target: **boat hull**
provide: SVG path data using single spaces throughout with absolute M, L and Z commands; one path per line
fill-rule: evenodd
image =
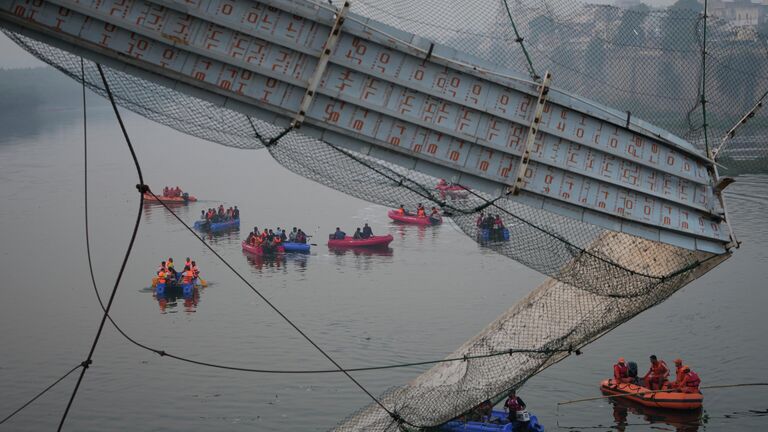
M 422 217 L 410 215 L 403 215 L 399 214 L 396 210 L 391 210 L 387 213 L 389 218 L 396 222 L 415 225 L 428 226 L 437 225 L 443 222 L 439 220 L 428 217 Z
M 620 383 L 615 385 L 613 379 L 607 379 L 602 381 L 600 387 L 603 394 L 610 395 L 629 395 L 623 397 L 623 399 L 630 400 L 644 406 L 649 407 L 677 410 L 696 410 L 701 408 L 703 404 L 703 395 L 699 393 L 667 392 L 648 393 L 637 395 L 632 393 L 648 392 L 651 390 L 640 385 Z
M 252 255 L 263 256 L 269 256 L 280 255 L 285 254 L 286 250 L 284 246 L 278 246 L 275 251 L 265 251 L 263 247 L 259 246 L 254 246 L 247 243 L 244 240 L 241 244 L 243 251 L 248 253 Z
M 367 239 L 360 239 L 356 240 L 348 236 L 344 239 L 329 239 L 328 243 L 328 247 L 333 248 L 383 248 L 388 246 L 393 239 L 393 236 L 388 234 L 384 236 L 374 236 Z

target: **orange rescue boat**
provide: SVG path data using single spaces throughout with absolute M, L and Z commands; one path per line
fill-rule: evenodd
M 621 383 L 616 384 L 613 379 L 606 379 L 601 382 L 601 390 L 604 395 L 628 395 L 620 398 L 633 401 L 647 407 L 681 410 L 690 410 L 701 409 L 703 402 L 703 395 L 700 393 L 687 393 L 666 389 L 662 391 L 653 391 L 645 387 L 633 384 Z
M 145 201 L 158 203 L 157 202 L 161 201 L 167 203 L 182 203 L 193 202 L 197 201 L 196 197 L 189 195 L 185 193 L 181 196 L 167 196 L 159 195 L 156 197 L 146 192 L 143 196 Z

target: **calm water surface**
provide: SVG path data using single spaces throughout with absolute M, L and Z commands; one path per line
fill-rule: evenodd
M 266 152 L 230 149 L 191 138 L 126 113 L 127 123 L 148 183 L 155 189 L 178 184 L 203 201 L 176 209 L 185 220 L 192 222 L 202 209 L 220 204 L 240 206 L 243 231 L 210 238 L 213 247 L 334 357 L 348 368 L 439 358 L 452 351 L 541 282 L 544 277 L 508 259 L 483 250 L 449 224 L 429 229 L 390 225 L 385 208 L 352 198 L 294 175 L 273 162 Z M 556 408 L 558 401 L 599 395 L 598 384 L 619 355 L 635 360 L 645 369 L 648 354 L 655 353 L 669 362 L 680 355 L 700 373 L 705 385 L 766 381 L 765 365 L 768 292 L 767 176 L 740 177 L 730 192 L 730 205 L 743 246 L 730 260 L 657 307 L 636 318 L 528 382 L 520 394 L 549 429 L 710 430 L 759 430 L 768 427 L 768 388 L 706 391 L 705 421 L 621 407 L 602 400 Z M 82 126 L 76 111 L 3 119 L 0 131 L 0 291 L 0 417 L 9 412 L 86 357 L 101 314 L 89 280 L 84 244 Z M 73 431 L 181 431 L 326 430 L 369 401 L 341 375 L 303 376 L 266 375 L 224 371 L 189 365 L 139 350 L 107 326 L 65 429 Z M 140 233 L 113 307 L 113 316 L 131 336 L 146 344 L 198 360 L 251 368 L 328 369 L 330 365 L 206 250 L 159 205 L 145 208 Z M 103 295 L 108 295 L 128 241 L 137 207 L 136 174 L 115 120 L 107 109 L 90 111 L 91 232 L 97 283 Z M 319 245 L 308 255 L 267 262 L 243 255 L 238 245 L 251 227 L 302 227 Z M 152 271 L 166 257 L 196 259 L 210 285 L 192 298 L 157 299 L 148 288 Z M 57 424 L 75 380 L 73 376 L 0 429 L 18 431 L 53 430 Z M 396 238 L 386 253 L 333 253 L 323 245 L 326 234 L 339 225 L 349 233 L 367 221 L 377 234 L 390 233 Z M 359 373 L 355 376 L 374 393 L 408 381 L 425 368 Z

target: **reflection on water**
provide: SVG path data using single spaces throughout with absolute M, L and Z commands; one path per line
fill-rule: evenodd
M 188 314 L 195 313 L 200 301 L 202 287 L 195 286 L 192 291 L 184 291 L 181 286 L 168 286 L 164 291 L 160 293 L 153 289 L 153 296 L 158 303 L 161 314 L 171 313 L 175 313 L 181 310 Z M 179 309 L 179 301 L 181 301 L 181 309 Z
M 613 417 L 615 425 L 615 429 L 622 432 L 628 429 L 629 426 L 638 424 L 634 422 L 630 415 L 641 417 L 644 422 L 639 424 L 662 425 L 661 424 L 672 427 L 674 429 L 662 428 L 666 430 L 674 430 L 677 432 L 697 432 L 703 424 L 704 412 L 702 409 L 692 410 L 672 410 L 657 408 L 646 407 L 623 398 L 611 398 L 611 404 L 613 408 Z

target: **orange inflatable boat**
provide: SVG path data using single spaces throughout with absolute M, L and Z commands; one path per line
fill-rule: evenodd
M 185 193 L 181 196 L 176 196 L 172 197 L 159 195 L 156 197 L 146 192 L 143 196 L 145 201 L 152 202 L 157 202 L 161 201 L 167 203 L 181 203 L 194 202 L 198 200 L 196 198 Z
M 604 395 L 629 395 L 620 398 L 633 401 L 647 407 L 681 410 L 690 410 L 701 409 L 703 402 L 703 395 L 700 393 L 687 393 L 676 391 L 671 391 L 653 392 L 649 389 L 639 385 L 622 383 L 616 384 L 613 379 L 607 379 L 601 382 L 601 390 Z

